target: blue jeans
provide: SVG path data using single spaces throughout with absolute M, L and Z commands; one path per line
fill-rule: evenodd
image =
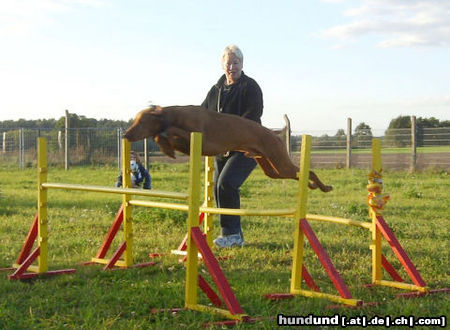
M 237 152 L 233 152 L 227 157 L 215 157 L 215 161 L 214 180 L 215 184 L 214 191 L 214 195 L 217 207 L 222 208 L 227 208 L 240 209 L 240 187 L 244 182 L 256 166 L 256 163 L 254 159 L 246 157 L 243 153 Z M 230 215 L 219 215 L 219 219 L 222 231 L 222 235 L 229 235 L 242 233 L 241 226 L 240 216 Z

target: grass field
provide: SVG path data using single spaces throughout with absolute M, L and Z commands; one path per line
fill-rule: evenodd
M 0 274 L 0 329 L 48 328 L 53 329 L 114 329 L 181 328 L 198 329 L 204 322 L 219 321 L 220 317 L 192 311 L 150 314 L 152 308 L 183 307 L 185 268 L 174 255 L 157 259 L 156 267 L 102 272 L 100 266 L 79 266 L 96 254 L 120 204 L 122 197 L 115 195 L 49 190 L 49 269 L 76 268 L 78 273 L 23 281 L 8 281 L 7 272 Z M 238 326 L 238 328 L 276 328 L 276 321 L 267 318 L 281 313 L 285 315 L 316 315 L 379 316 L 449 317 L 449 294 L 438 294 L 416 299 L 396 299 L 395 294 L 403 291 L 390 288 L 363 288 L 371 280 L 370 233 L 358 228 L 311 222 L 313 228 L 354 296 L 367 302 L 382 302 L 377 306 L 354 310 L 345 308 L 331 309 L 329 301 L 299 297 L 291 300 L 271 302 L 263 298 L 266 293 L 288 292 L 291 269 L 291 254 L 295 224 L 291 219 L 275 217 L 244 217 L 242 221 L 247 245 L 243 249 L 213 250 L 218 256 L 233 257 L 220 263 L 244 311 L 250 315 L 267 317 L 256 324 Z M 392 195 L 383 215 L 431 289 L 449 287 L 449 268 L 450 182 L 448 172 L 427 172 L 415 173 L 384 172 L 385 191 Z M 0 267 L 9 267 L 15 262 L 36 211 L 36 168 L 23 171 L 0 170 Z M 308 212 L 368 221 L 366 199 L 367 170 L 316 170 L 321 178 L 334 186 L 334 191 L 327 194 L 316 191 L 310 192 Z M 133 208 L 133 218 L 135 262 L 147 262 L 149 252 L 165 253 L 177 247 L 185 232 L 185 213 L 159 209 Z M 242 188 L 242 208 L 292 208 L 295 204 L 297 182 L 267 179 L 257 168 Z M 73 168 L 67 172 L 58 168 L 49 168 L 49 182 L 58 182 L 103 185 L 113 185 L 118 174 L 115 168 Z M 187 168 L 186 164 L 152 164 L 153 189 L 187 192 Z M 305 263 L 323 292 L 336 292 L 310 247 L 306 245 Z M 400 264 L 385 243 L 382 251 L 396 268 L 400 270 Z M 200 291 L 200 303 L 207 304 L 207 300 Z M 399 272 L 404 278 L 408 278 L 404 271 Z

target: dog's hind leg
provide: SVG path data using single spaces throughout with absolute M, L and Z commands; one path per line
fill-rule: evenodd
M 279 174 L 269 161 L 266 158 L 262 157 L 257 157 L 259 158 L 254 158 L 265 174 L 267 176 L 275 179 L 280 178 Z

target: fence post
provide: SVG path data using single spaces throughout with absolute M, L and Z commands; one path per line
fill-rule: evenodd
M 347 133 L 346 152 L 346 165 L 347 169 L 351 168 L 352 164 L 351 163 L 351 154 L 352 134 L 352 120 L 351 118 L 347 118 Z
M 3 132 L 3 145 L 2 147 L 3 153 L 6 153 L 6 132 Z
M 119 128 L 117 128 L 117 158 L 118 170 L 120 171 L 122 167 L 121 164 L 121 148 L 122 134 L 122 130 L 119 126 Z
M 59 130 L 58 133 L 58 147 L 61 152 L 62 149 L 62 131 Z
M 70 165 L 69 144 L 69 127 L 70 123 L 69 118 L 69 111 L 67 110 L 65 110 L 65 170 L 68 170 Z
M 24 170 L 24 132 L 23 128 L 20 128 L 19 131 L 19 168 L 20 170 Z
M 411 116 L 411 160 L 410 169 L 413 173 L 416 169 L 417 154 L 417 150 L 416 127 L 416 118 L 415 116 Z
M 148 164 L 148 140 L 146 137 L 144 140 L 144 166 L 147 170 L 149 169 Z
M 285 113 L 283 117 L 286 124 L 285 130 L 286 142 L 287 151 L 289 156 L 291 156 L 291 134 L 290 121 L 287 115 Z
M 22 152 L 21 158 L 22 162 L 21 165 L 21 169 L 24 170 L 25 168 L 25 137 L 24 130 L 22 127 L 21 132 L 22 145 L 21 154 Z

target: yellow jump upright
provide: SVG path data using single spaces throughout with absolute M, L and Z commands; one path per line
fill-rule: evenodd
M 48 222 L 47 218 L 48 214 L 47 201 L 47 190 L 42 185 L 47 182 L 48 165 L 47 158 L 47 139 L 39 137 L 38 140 L 38 164 L 37 168 L 38 172 L 38 203 L 37 207 L 38 217 L 38 244 L 40 252 L 38 259 L 38 273 L 44 273 L 48 271 Z
M 376 283 L 382 279 L 382 264 L 381 234 L 377 226 L 377 220 L 373 213 L 373 209 L 369 208 L 369 214 L 372 220 L 371 225 L 371 238 L 372 242 L 370 246 L 372 254 L 372 283 Z M 381 143 L 379 139 L 374 138 L 372 141 L 372 173 L 376 173 L 381 174 Z
M 132 207 L 129 202 L 132 197 L 128 194 L 123 194 L 122 200 L 123 208 L 123 222 L 124 240 L 126 244 L 126 248 L 124 254 L 124 265 L 127 267 L 131 267 L 133 264 L 133 239 L 132 216 Z M 131 148 L 130 142 L 127 139 L 122 139 L 122 180 L 123 188 L 132 188 L 131 181 L 130 156 Z
M 205 159 L 205 163 L 204 194 L 205 198 L 204 201 L 203 206 L 210 208 L 214 206 L 214 198 L 213 194 L 214 184 L 213 180 L 214 164 L 214 157 L 210 157 L 206 156 Z M 206 235 L 207 241 L 209 246 L 212 246 L 213 240 L 213 214 L 205 212 L 204 221 L 204 232 Z
M 298 199 L 296 209 L 295 218 L 298 222 L 302 219 L 306 219 L 308 192 L 308 179 L 310 167 L 311 143 L 311 136 L 307 135 L 303 135 L 301 148 L 300 171 L 298 174 Z M 304 235 L 300 227 L 300 223 L 299 222 L 295 229 L 294 244 L 294 251 L 291 278 L 291 285 L 290 292 L 294 294 L 301 289 L 303 257 Z
M 193 133 L 191 139 L 190 169 L 189 176 L 189 189 L 188 193 L 189 197 L 188 203 L 189 205 L 187 221 L 187 229 L 188 233 L 187 248 L 186 273 L 185 294 L 185 303 L 186 307 L 190 306 L 197 305 L 198 270 L 198 250 L 193 241 L 191 228 L 199 226 L 200 189 L 201 188 L 199 184 L 200 180 L 201 164 L 201 154 L 202 138 L 201 133 Z

